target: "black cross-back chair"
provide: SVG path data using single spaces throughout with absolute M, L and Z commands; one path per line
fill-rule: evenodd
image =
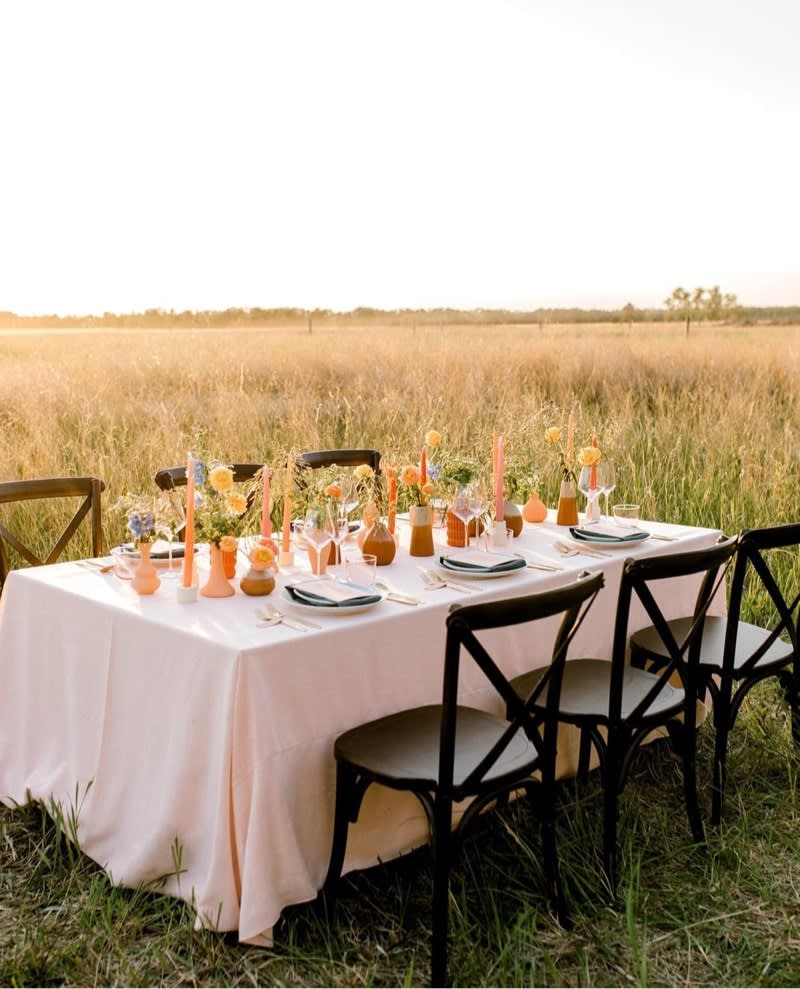
M 612 897 L 616 892 L 618 800 L 627 780 L 632 760 L 644 740 L 656 728 L 665 728 L 676 753 L 682 758 L 684 798 L 692 835 L 699 844 L 705 840 L 696 787 L 696 699 L 701 692 L 696 681 L 701 639 L 706 613 L 723 582 L 736 548 L 736 537 L 724 538 L 711 548 L 625 561 L 617 603 L 611 661 L 591 658 L 572 658 L 565 667 L 559 710 L 560 721 L 577 727 L 581 734 L 579 777 L 587 775 L 591 746 L 598 754 L 604 797 L 603 832 L 603 866 Z M 664 662 L 658 671 L 646 671 L 627 664 L 630 610 L 633 600 L 639 600 L 664 642 Z M 691 619 L 679 630 L 671 629 L 655 597 L 655 586 L 672 578 L 702 575 Z M 539 672 L 535 671 L 513 681 L 520 695 L 528 696 Z M 679 685 L 670 682 L 676 676 Z
M 341 467 L 354 467 L 362 465 L 369 465 L 377 475 L 380 471 L 380 464 L 381 454 L 378 450 L 366 449 L 335 449 L 308 451 L 297 455 L 296 459 L 299 466 L 313 469 L 336 466 Z
M 557 716 L 560 687 L 569 642 L 602 585 L 603 574 L 584 574 L 569 586 L 529 596 L 467 606 L 453 606 L 448 616 L 441 704 L 413 708 L 362 725 L 340 735 L 333 746 L 337 767 L 334 831 L 328 872 L 320 898 L 331 905 L 344 860 L 349 823 L 357 820 L 363 796 L 372 783 L 413 793 L 424 809 L 429 825 L 434 875 L 432 922 L 432 985 L 446 985 L 449 887 L 453 845 L 479 813 L 514 789 L 527 789 L 540 815 L 545 876 L 551 901 L 560 921 L 566 922 L 566 908 L 559 879 L 554 819 Z M 551 664 L 547 666 L 529 698 L 520 699 L 476 634 L 481 631 L 535 622 L 563 614 L 553 647 Z M 458 703 L 459 673 L 463 655 L 474 661 L 510 711 L 508 720 Z M 473 797 L 453 836 L 452 830 L 452 804 Z
M 779 573 L 782 552 L 800 548 L 800 522 L 770 527 L 744 530 L 740 537 L 729 593 L 727 616 L 706 618 L 698 662 L 698 672 L 703 690 L 707 690 L 712 700 L 715 735 L 711 823 L 716 826 L 720 823 L 724 797 L 728 740 L 745 697 L 756 684 L 774 676 L 779 681 L 790 709 L 792 734 L 795 745 L 800 747 L 800 664 L 798 660 L 798 609 L 800 594 L 787 586 L 792 569 L 784 577 Z M 638 665 L 659 668 L 666 658 L 662 635 L 656 627 L 649 627 L 634 634 L 631 640 L 631 660 Z M 742 621 L 743 602 L 748 589 L 755 595 L 760 586 L 774 612 L 774 620 L 765 627 Z M 671 635 L 681 635 L 689 620 L 681 618 L 667 623 Z
M 168 494 L 177 488 L 187 486 L 187 465 L 158 469 L 154 477 L 157 487 Z M 254 480 L 263 468 L 263 464 L 238 463 L 229 465 L 233 471 L 233 478 L 235 483 L 244 483 Z M 253 489 L 248 495 L 248 508 L 252 507 L 256 493 Z M 182 539 L 184 534 L 183 526 L 177 533 L 178 538 Z
M 45 555 L 41 555 L 30 546 L 17 531 L 12 531 L 8 524 L 0 523 L 0 588 L 12 568 L 8 548 L 16 552 L 27 564 L 38 566 L 56 562 L 76 535 L 83 520 L 88 516 L 91 536 L 91 552 L 94 557 L 102 555 L 103 549 L 101 495 L 106 485 L 99 478 L 87 476 L 22 480 L 0 482 L 0 504 L 8 505 L 37 500 L 80 499 L 73 514 L 51 548 Z

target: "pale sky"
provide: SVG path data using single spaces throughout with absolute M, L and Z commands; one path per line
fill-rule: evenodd
M 244 307 L 388 308 L 660 305 L 675 287 L 719 286 L 749 305 L 800 303 L 800 0 L 219 0 L 0 0 L 0 311 L 67 314 Z

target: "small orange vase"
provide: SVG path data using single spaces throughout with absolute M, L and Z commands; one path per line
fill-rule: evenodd
M 141 595 L 152 594 L 159 588 L 161 581 L 150 557 L 151 543 L 139 543 L 140 558 L 132 577 L 131 584 L 135 591 Z
M 522 512 L 525 521 L 531 523 L 539 523 L 544 521 L 547 517 L 547 508 L 541 500 L 537 492 L 531 492 L 528 500 L 524 506 Z
M 235 578 L 236 573 L 236 562 L 237 550 L 222 550 L 223 564 L 225 576 L 229 579 Z
M 225 572 L 222 550 L 212 542 L 209 546 L 210 554 L 210 569 L 207 582 L 200 590 L 200 594 L 206 597 L 227 597 L 235 594 L 235 589 L 229 582 Z

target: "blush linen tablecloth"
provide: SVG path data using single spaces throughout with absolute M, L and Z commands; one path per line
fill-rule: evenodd
M 500 579 L 468 581 L 474 593 L 427 589 L 418 568 L 435 561 L 408 557 L 406 528 L 394 563 L 378 572 L 393 588 L 420 598 L 418 607 L 387 600 L 355 616 L 303 612 L 282 597 L 283 584 L 308 570 L 304 554 L 298 552 L 296 569 L 279 574 L 277 590 L 268 598 L 232 597 L 177 604 L 174 581 L 164 581 L 153 597 L 139 597 L 127 581 L 77 562 L 12 572 L 4 587 L 0 610 L 0 796 L 8 806 L 34 799 L 76 815 L 79 846 L 120 885 L 147 885 L 195 904 L 198 925 L 222 931 L 237 930 L 241 941 L 268 945 L 283 907 L 314 899 L 326 872 L 332 828 L 335 768 L 332 752 L 335 737 L 350 727 L 404 708 L 440 700 L 446 614 L 453 602 L 497 599 L 560 586 L 582 569 L 605 571 L 606 585 L 572 647 L 571 655 L 610 656 L 615 603 L 623 561 L 630 557 L 710 546 L 718 531 L 653 524 L 652 529 L 675 539 L 603 550 L 605 557 L 562 556 L 552 544 L 567 531 L 550 521 L 527 526 L 513 548 L 563 569 L 549 571 L 526 569 Z M 425 818 L 414 798 L 373 786 L 350 836 L 345 869 L 363 868 L 412 849 L 428 839 Z M 540 636 L 518 629 L 497 632 L 504 671 L 512 676 L 548 661 L 553 629 Z M 284 625 L 258 627 L 254 609 L 265 601 L 314 619 L 320 629 L 299 632 Z M 690 609 L 697 583 L 675 580 L 665 591 L 668 617 Z M 491 696 L 475 670 L 465 680 L 462 701 L 485 708 Z M 559 749 L 560 772 L 573 772 L 577 761 L 576 739 L 565 734 Z M 647 622 L 639 610 L 632 615 L 631 630 Z M 436 530 L 437 549 L 445 550 L 445 530 Z

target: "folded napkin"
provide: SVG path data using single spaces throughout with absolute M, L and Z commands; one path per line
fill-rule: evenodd
M 651 533 L 634 526 L 624 526 L 614 523 L 604 523 L 600 522 L 584 527 L 571 527 L 570 532 L 575 539 L 590 542 L 606 543 L 610 544 L 624 542 L 640 541 L 648 538 Z
M 287 584 L 285 589 L 291 598 L 300 604 L 324 607 L 356 607 L 376 603 L 382 600 L 382 595 L 374 592 L 367 586 L 353 583 L 333 581 L 328 579 L 317 579 L 294 584 Z
M 165 560 L 169 559 L 169 543 L 164 540 L 156 540 L 151 545 L 150 556 L 151 560 Z M 185 553 L 185 544 L 182 542 L 173 542 L 172 547 L 172 558 L 175 559 L 183 558 Z M 121 547 L 126 553 L 139 555 L 139 549 L 132 543 L 126 543 Z
M 470 573 L 494 573 L 509 572 L 525 568 L 527 561 L 516 555 L 477 551 L 471 551 L 452 555 L 442 555 L 439 560 L 442 567 L 455 572 Z

